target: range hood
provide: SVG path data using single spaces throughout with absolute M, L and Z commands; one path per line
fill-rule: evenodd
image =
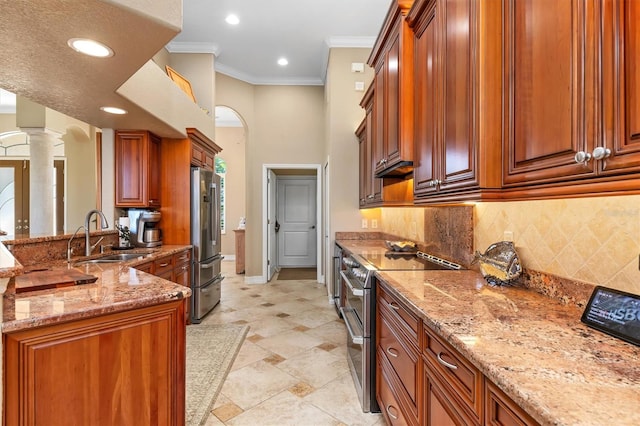
M 413 172 L 413 161 L 402 161 L 397 163 L 382 170 L 374 175 L 377 178 L 393 177 L 396 178 L 404 178 Z

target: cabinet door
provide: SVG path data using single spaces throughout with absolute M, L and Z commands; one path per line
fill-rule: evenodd
M 463 415 L 463 411 L 457 404 L 455 398 L 444 388 L 435 374 L 429 370 L 429 366 L 425 363 L 424 368 L 424 414 L 423 425 L 432 426 L 450 426 L 471 425 L 479 424 Z
M 115 141 L 115 166 L 116 206 L 125 207 L 144 207 L 146 200 L 146 188 L 147 182 L 145 170 L 146 170 L 146 158 L 148 158 L 148 141 L 145 132 L 123 132 L 117 131 Z
M 594 59 L 596 50 L 594 43 L 594 1 L 570 0 L 506 0 L 503 29 L 505 50 L 504 79 L 504 157 L 504 186 L 549 182 L 588 177 L 595 173 L 595 162 L 577 163 L 574 159 L 575 154 L 580 151 L 590 153 L 594 145 L 594 127 L 596 122 L 594 112 Z
M 367 190 L 367 183 L 371 180 L 369 174 L 367 150 L 366 127 L 366 118 L 356 132 L 359 143 L 359 207 L 363 208 L 366 204 Z
M 147 203 L 147 207 L 160 207 L 161 191 L 161 161 L 160 157 L 161 153 L 160 143 L 160 139 L 154 135 L 150 134 L 149 137 L 149 157 L 147 161 L 148 180 L 147 189 L 148 198 Z
M 439 86 L 436 81 L 438 63 L 437 46 L 437 24 L 436 9 L 435 5 L 427 11 L 417 29 L 414 44 L 415 48 L 414 59 L 415 93 L 415 121 L 414 164 L 413 176 L 414 180 L 414 195 L 427 195 L 436 191 L 436 187 L 432 184 L 436 178 L 436 160 L 435 151 L 437 136 L 437 118 L 438 110 L 436 106 L 438 97 L 437 92 Z
M 3 335 L 5 342 L 5 424 L 16 425 L 149 425 L 169 425 L 184 424 L 185 348 L 185 333 L 183 305 L 182 300 L 152 307 Z
M 640 171 L 640 71 L 640 24 L 640 1 L 605 0 L 603 10 L 603 82 L 604 140 L 600 145 L 610 149 L 610 157 L 601 162 L 601 173 L 606 175 L 614 173 Z
M 375 127 L 371 147 L 372 151 L 371 156 L 371 169 L 374 173 L 384 168 L 385 150 L 384 148 L 385 132 L 386 111 L 388 107 L 386 104 L 385 89 L 385 75 L 386 73 L 384 64 L 380 64 L 376 69 L 374 80 L 374 101 L 373 110 Z
M 115 139 L 115 171 L 116 207 L 160 207 L 160 139 L 151 133 L 144 131 L 117 131 Z
M 473 119 L 474 110 L 476 77 L 474 66 L 474 49 L 476 38 L 473 24 L 476 20 L 476 0 L 452 0 L 438 3 L 438 7 L 442 7 L 443 38 L 443 65 L 441 77 L 443 82 L 443 125 L 440 180 L 440 189 L 448 191 L 477 183 L 476 174 L 476 147 L 478 142 L 476 136 L 476 124 Z

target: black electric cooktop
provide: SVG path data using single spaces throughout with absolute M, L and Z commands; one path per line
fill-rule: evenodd
M 383 271 L 406 270 L 444 270 L 461 269 L 460 265 L 445 261 L 420 252 L 398 252 L 390 251 L 385 253 L 366 253 L 361 255 L 363 258 L 378 270 Z

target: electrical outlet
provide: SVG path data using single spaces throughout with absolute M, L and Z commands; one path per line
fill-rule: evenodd
M 371 228 L 375 229 L 379 226 L 378 225 L 377 219 L 372 219 L 371 222 Z
M 367 229 L 368 227 L 368 222 L 366 218 L 364 219 L 362 219 L 362 229 Z
M 513 241 L 513 233 L 514 232 L 506 230 L 508 231 L 504 231 L 503 236 L 503 240 L 506 241 Z

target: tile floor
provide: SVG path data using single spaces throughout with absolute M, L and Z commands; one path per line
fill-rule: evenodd
M 202 322 L 250 324 L 249 333 L 220 392 L 206 426 L 229 425 L 318 425 L 385 425 L 382 415 L 362 412 L 348 367 L 345 348 L 346 332 L 343 322 L 339 320 L 333 306 L 329 304 L 325 286 L 311 280 L 295 281 L 273 281 L 264 285 L 245 285 L 243 275 L 234 274 L 234 261 L 221 264 L 226 278 L 223 282 L 221 302 Z

